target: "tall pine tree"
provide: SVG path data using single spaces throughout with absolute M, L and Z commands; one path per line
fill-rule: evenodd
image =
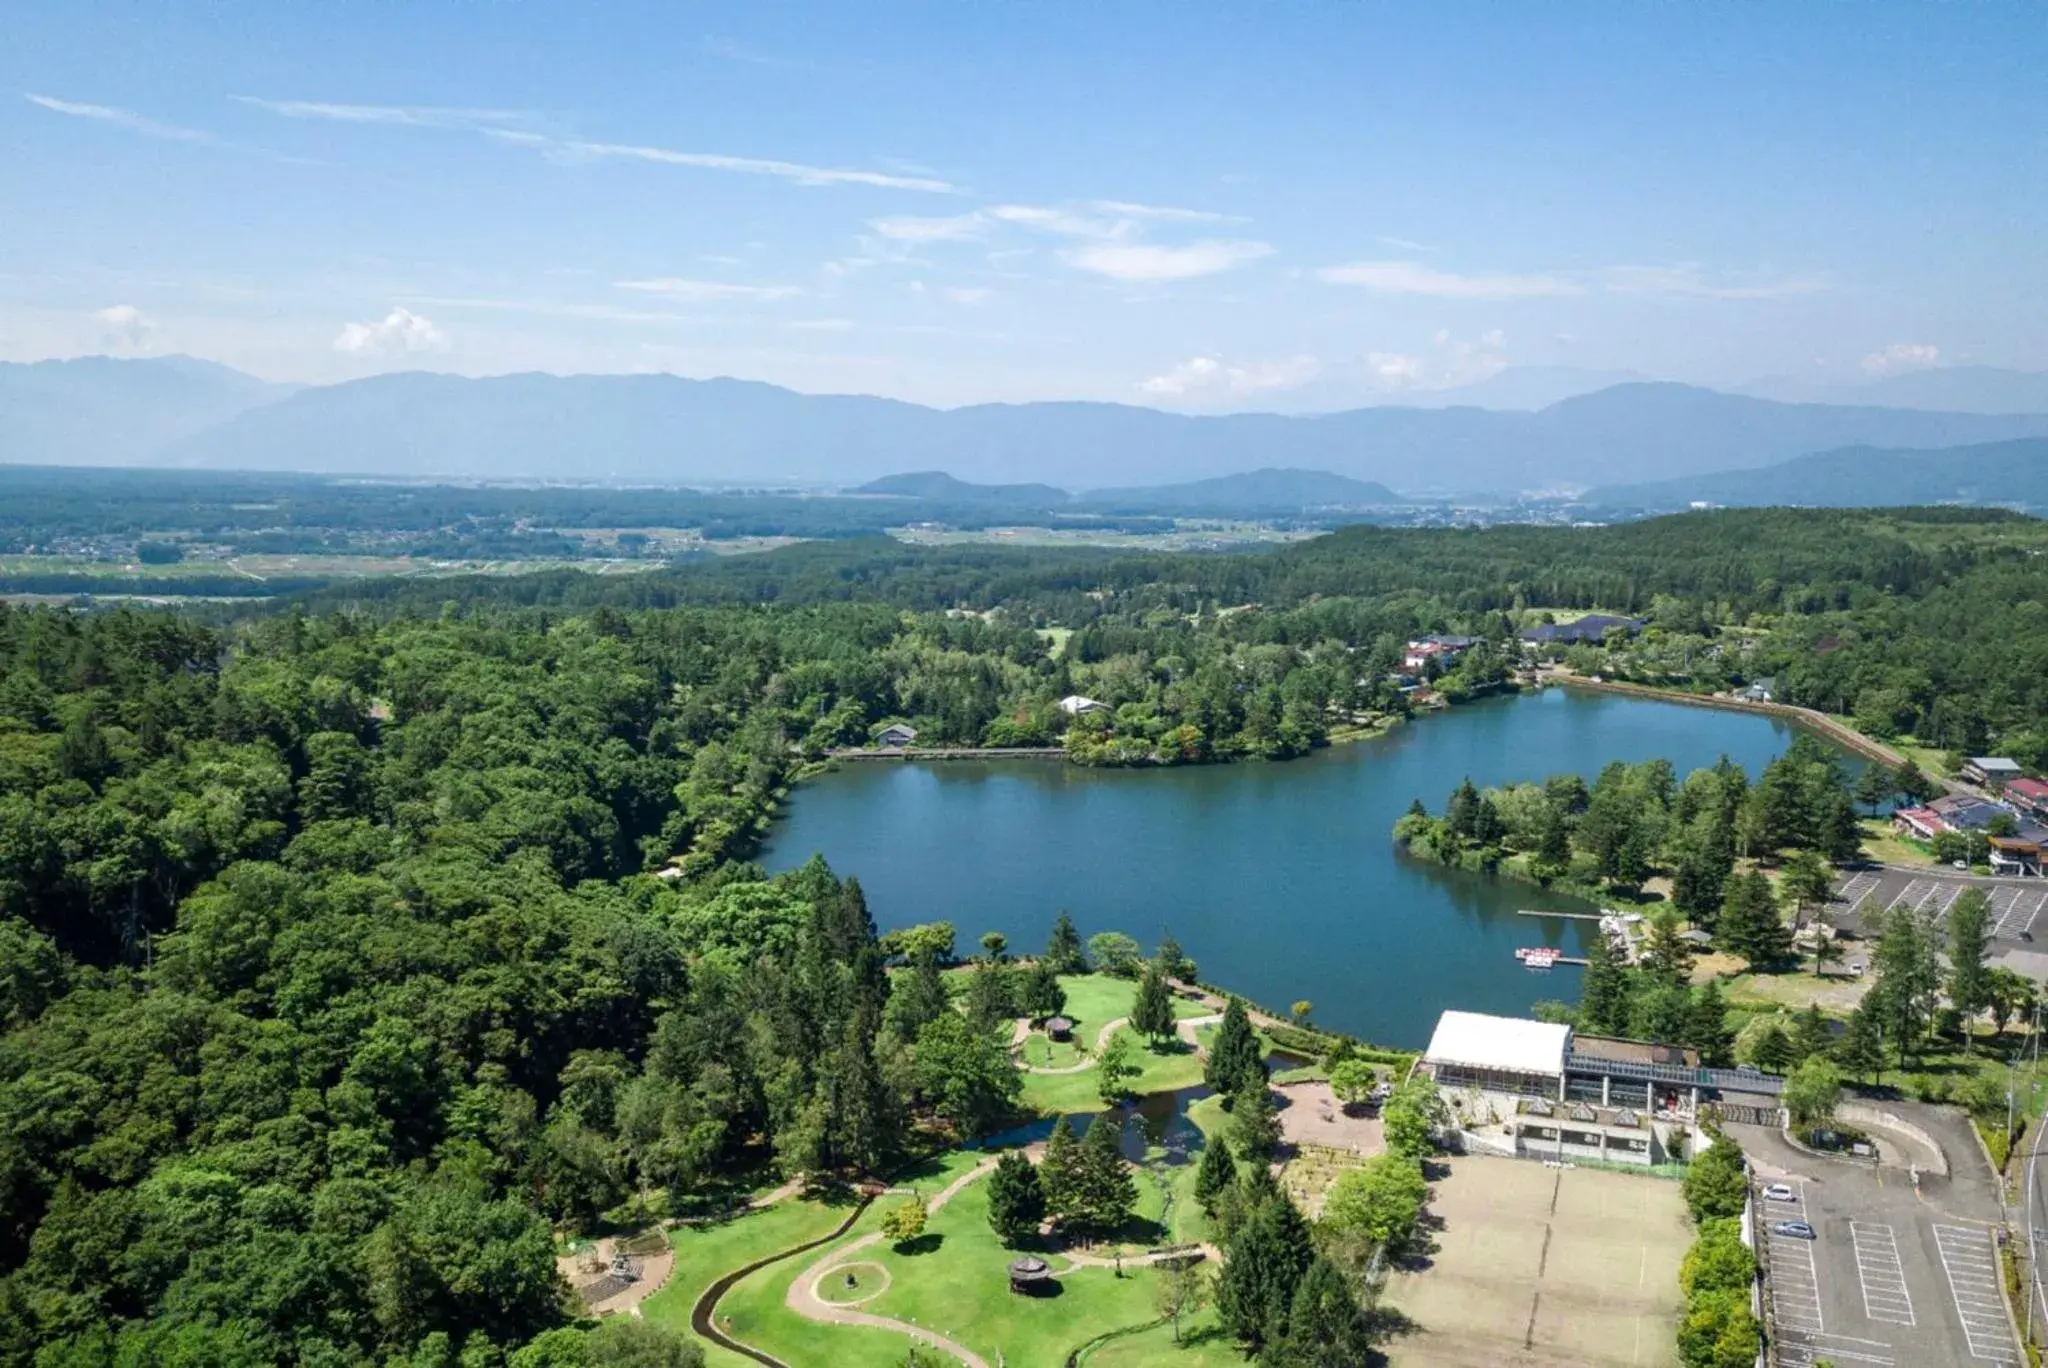
M 1001 1155 L 989 1179 L 988 1196 L 990 1225 L 1004 1246 L 1013 1247 L 1034 1237 L 1046 1211 L 1046 1201 L 1037 1170 L 1021 1151 L 1011 1150 Z
M 1135 996 L 1130 1019 L 1132 1028 L 1145 1037 L 1155 1048 L 1175 1035 L 1175 1022 L 1170 991 L 1167 987 L 1165 973 L 1156 959 L 1146 965 L 1141 975 Z
M 1071 917 L 1063 908 L 1055 919 L 1044 960 L 1058 974 L 1068 975 L 1083 973 L 1087 967 L 1083 946 Z
M 1234 997 L 1227 1002 L 1222 1020 L 1212 1041 L 1204 1069 L 1204 1081 L 1228 1100 L 1251 1085 L 1263 1088 L 1266 1075 L 1259 1043 L 1242 1002 Z

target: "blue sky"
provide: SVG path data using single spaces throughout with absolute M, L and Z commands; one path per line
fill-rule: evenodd
M 191 352 L 274 378 L 326 382 L 397 368 L 721 373 L 943 404 L 1070 397 L 1206 408 L 1321 408 L 1466 384 L 1508 365 L 1585 365 L 1719 384 L 1787 373 L 1841 384 L 1926 363 L 2048 367 L 2048 13 L 2039 6 L 1398 6 L 1358 3 L 577 5 L 106 5 L 35 0 L 12 8 L 0 60 L 0 358 Z

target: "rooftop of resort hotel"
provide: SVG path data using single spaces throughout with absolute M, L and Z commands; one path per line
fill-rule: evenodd
M 1562 1076 L 1571 1042 L 1571 1027 L 1564 1025 L 1460 1011 L 1445 1011 L 1440 1017 L 1424 1057 L 1427 1062 L 1509 1073 Z
M 1700 1062 L 1697 1050 L 1681 1046 L 1574 1033 L 1571 1042 L 1572 1054 L 1578 1058 L 1679 1066 L 1697 1068 Z

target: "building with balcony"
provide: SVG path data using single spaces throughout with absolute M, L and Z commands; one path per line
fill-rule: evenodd
M 1465 1149 L 1523 1157 L 1652 1165 L 1689 1159 L 1706 1142 L 1699 1123 L 1707 1108 L 1720 1107 L 1740 1119 L 1776 1122 L 1783 1079 L 1749 1069 L 1703 1068 L 1695 1051 L 1685 1047 L 1577 1034 L 1567 1025 L 1452 1011 L 1443 1013 L 1419 1067 L 1435 1081 Z

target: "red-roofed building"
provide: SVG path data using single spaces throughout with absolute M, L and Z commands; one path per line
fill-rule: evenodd
M 1946 826 L 1938 814 L 1926 808 L 1904 808 L 1893 811 L 1893 826 L 1902 834 L 1929 841 Z
M 2004 799 L 2025 815 L 2048 819 L 2048 781 L 2024 777 L 2008 781 L 2004 790 Z

